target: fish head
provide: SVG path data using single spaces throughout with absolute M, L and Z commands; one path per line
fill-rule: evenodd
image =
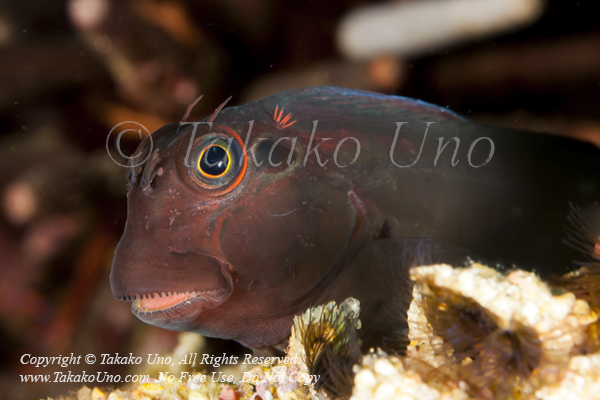
M 310 124 L 296 130 L 274 122 L 262 109 L 264 105 L 254 104 L 224 109 L 214 123 L 175 123 L 167 125 L 145 139 L 136 153 L 147 158 L 145 163 L 128 167 L 128 215 L 124 233 L 116 249 L 111 274 L 111 287 L 116 298 L 132 302 L 132 311 L 142 321 L 168 329 L 194 331 L 208 336 L 236 340 L 250 347 L 270 346 L 286 338 L 294 314 L 326 295 L 326 288 L 340 272 L 340 266 L 356 246 L 362 213 L 349 194 L 353 189 L 335 168 L 322 168 L 317 162 L 305 160 Z

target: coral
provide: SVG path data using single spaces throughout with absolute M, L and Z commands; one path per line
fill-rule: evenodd
M 390 356 L 380 350 L 376 352 L 372 352 L 364 357 L 361 366 L 356 366 L 355 386 L 351 400 L 362 400 L 409 399 L 432 400 L 466 399 L 470 397 L 457 386 L 443 385 L 436 387 L 425 382 L 420 374 L 409 366 L 400 357 Z
M 351 297 L 338 306 L 334 301 L 315 307 L 295 317 L 286 357 L 269 364 L 252 365 L 238 382 L 214 382 L 209 375 L 194 372 L 188 382 L 150 379 L 130 389 L 108 390 L 83 388 L 66 400 L 138 399 L 151 400 L 183 399 L 206 400 L 315 400 L 349 398 L 353 400 L 386 399 L 448 400 L 453 399 L 529 399 L 596 398 L 600 390 L 600 353 L 596 344 L 597 313 L 587 302 L 566 291 L 552 289 L 535 274 L 518 270 L 505 274 L 479 264 L 465 268 L 437 265 L 412 268 L 410 277 L 415 282 L 412 301 L 408 314 L 410 344 L 406 356 L 389 355 L 380 350 L 372 350 L 364 356 L 356 353 L 360 346 L 356 333 L 360 326 L 360 303 Z M 194 338 L 182 336 L 179 354 L 199 344 Z
M 353 298 L 348 298 L 339 305 L 332 301 L 324 305 L 311 308 L 301 315 L 295 317 L 289 344 L 289 352 L 297 355 L 304 361 L 303 365 L 307 368 L 301 372 L 320 377 L 315 386 L 316 389 L 323 388 L 326 393 L 334 397 L 349 397 L 354 374 L 352 370 L 353 365 L 357 363 L 361 355 L 356 330 L 361 329 L 361 322 L 358 318 L 360 313 L 360 302 Z
M 556 380 L 555 376 L 546 371 L 565 370 L 571 356 L 580 353 L 586 345 L 588 329 L 598 318 L 585 301 L 578 300 L 571 292 L 556 296 L 552 294 L 550 288 L 534 274 L 518 270 L 506 276 L 496 270 L 474 263 L 470 268 L 458 269 L 445 265 L 414 268 L 411 272 L 412 279 L 416 281 L 414 301 L 409 312 L 410 336 L 413 345 L 409 349 L 409 354 L 442 369 L 446 373 L 470 385 L 473 391 L 485 390 L 498 397 L 529 394 L 542 385 Z
M 458 398 L 556 398 L 567 393 L 577 393 L 578 398 L 594 398 L 594 387 L 598 381 L 598 355 L 578 355 L 590 350 L 589 336 L 598 317 L 585 301 L 579 300 L 571 293 L 554 295 L 549 287 L 534 274 L 518 270 L 505 275 L 493 269 L 474 263 L 469 268 L 457 269 L 444 264 L 411 269 L 411 278 L 415 281 L 414 298 L 408 313 L 411 344 L 408 349 L 408 357 L 402 359 L 382 353 L 366 355 L 357 369 L 353 399 L 396 397 L 425 399 Z

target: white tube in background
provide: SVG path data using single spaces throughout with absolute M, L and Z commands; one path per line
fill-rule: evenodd
M 369 59 L 382 54 L 392 54 L 413 56 L 428 52 L 452 44 L 520 27 L 535 20 L 543 11 L 543 0 L 412 0 L 414 1 L 394 2 L 361 8 L 353 11 L 341 20 L 337 33 L 338 48 L 345 56 L 355 60 Z

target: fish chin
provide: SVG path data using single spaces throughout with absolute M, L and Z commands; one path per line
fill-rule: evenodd
M 226 289 L 215 289 L 217 290 L 205 291 L 175 292 L 138 295 L 133 299 L 132 306 L 132 311 L 134 315 L 144 322 L 153 325 L 173 330 L 186 330 L 189 323 L 193 321 L 199 314 L 208 309 L 215 308 L 224 302 L 232 292 Z

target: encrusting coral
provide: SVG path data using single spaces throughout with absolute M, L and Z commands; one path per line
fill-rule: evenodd
M 589 328 L 598 318 L 585 301 L 579 300 L 571 293 L 553 295 L 549 287 L 534 274 L 518 270 L 505 275 L 493 269 L 475 263 L 468 269 L 455 269 L 446 265 L 414 268 L 410 273 L 415 281 L 414 300 L 409 311 L 410 338 L 413 345 L 408 348 L 413 358 L 434 361 L 433 365 L 464 382 L 475 390 L 489 391 L 497 397 L 530 394 L 537 387 L 556 379 L 551 371 L 564 370 L 568 364 L 570 357 L 581 353 L 586 345 Z
M 64 400 L 170 399 L 219 400 L 325 399 L 348 398 L 352 400 L 395 399 L 439 400 L 480 398 L 485 399 L 594 399 L 600 392 L 600 354 L 596 345 L 598 318 L 596 309 L 572 293 L 551 288 L 533 273 L 516 270 L 507 275 L 478 263 L 465 268 L 437 265 L 412 268 L 410 277 L 414 282 L 413 299 L 408 314 L 410 344 L 406 356 L 389 355 L 378 349 L 361 356 L 357 330 L 361 328 L 359 302 L 351 297 L 338 306 L 333 302 L 310 309 L 295 318 L 286 358 L 280 363 L 256 365 L 244 372 L 243 379 L 236 383 L 201 381 L 202 374 L 196 372 L 188 382 L 171 382 L 155 379 L 140 384 L 130 390 L 104 391 L 85 387 Z
M 516 270 L 507 275 L 479 264 L 473 264 L 468 268 L 459 269 L 444 265 L 412 268 L 410 277 L 415 281 L 414 298 L 408 313 L 410 344 L 407 357 L 403 359 L 379 353 L 366 356 L 357 371 L 353 396 L 354 400 L 386 398 L 445 399 L 483 398 L 487 399 L 528 398 L 534 399 L 557 398 L 566 393 L 577 393 L 576 398 L 597 398 L 597 393 L 590 389 L 600 383 L 599 354 L 584 355 L 590 350 L 589 337 L 594 331 L 597 315 L 588 304 L 571 293 L 553 294 L 550 288 L 533 273 Z M 393 364 L 397 372 L 392 372 L 385 363 Z

